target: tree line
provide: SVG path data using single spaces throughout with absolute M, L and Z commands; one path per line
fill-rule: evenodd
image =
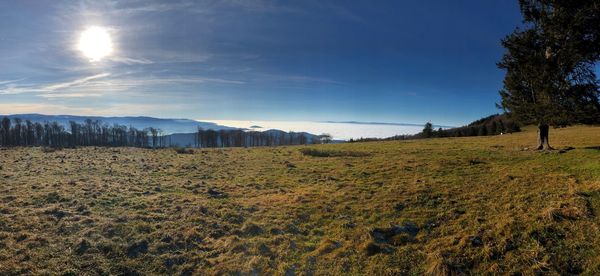
M 16 118 L 12 120 L 5 116 L 0 123 L 0 146 L 36 146 L 59 147 L 92 146 L 106 146 L 121 147 L 125 146 L 136 147 L 161 147 L 166 145 L 166 141 L 165 136 L 160 129 L 150 128 L 140 130 L 135 128 L 117 124 L 110 126 L 97 120 L 86 120 L 82 123 L 70 121 L 68 125 L 68 129 L 64 126 L 56 122 L 46 122 L 42 123 Z
M 308 135 L 304 133 L 288 132 L 272 130 L 261 132 L 257 131 L 231 130 L 215 130 L 198 128 L 195 141 L 195 146 L 200 148 L 233 147 L 246 147 L 269 146 L 293 145 L 328 143 L 331 139 L 330 135 L 325 134 L 320 136 Z
M 421 133 L 417 134 L 418 138 L 452 137 L 484 136 L 496 135 L 517 132 L 521 131 L 519 125 L 509 119 L 504 115 L 495 114 L 478 120 L 471 123 L 469 125 L 455 128 L 444 129 L 440 128 L 436 131 L 429 122 L 425 125 L 424 129 Z
M 430 138 L 457 137 L 482 136 L 486 136 L 497 135 L 516 132 L 520 132 L 520 127 L 512 120 L 508 118 L 507 114 L 495 114 L 475 121 L 465 126 L 445 129 L 442 128 L 434 129 L 433 125 L 429 122 L 425 124 L 423 129 L 420 133 L 409 135 L 398 135 L 382 139 L 372 138 L 351 139 L 350 142 L 360 142 L 386 140 L 406 140 Z
M 151 127 L 143 129 L 139 129 L 129 126 L 115 124 L 111 126 L 97 120 L 88 119 L 81 123 L 70 121 L 66 127 L 56 122 L 34 122 L 17 118 L 11 119 L 4 116 L 0 122 L 0 146 L 6 147 L 21 146 L 41 146 L 61 148 L 66 147 L 89 146 L 126 147 L 159 148 L 171 146 L 170 136 L 160 129 Z M 195 135 L 195 147 L 211 148 L 220 147 L 246 147 L 292 145 L 327 143 L 331 141 L 331 136 L 327 134 L 317 136 L 304 133 L 287 132 L 272 130 L 263 132 L 238 130 L 212 130 L 199 128 Z

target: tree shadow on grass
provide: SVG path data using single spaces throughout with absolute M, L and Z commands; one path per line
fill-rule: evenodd
M 589 149 L 598 150 L 600 151 L 600 146 L 588 146 L 590 147 L 585 147 L 585 149 Z

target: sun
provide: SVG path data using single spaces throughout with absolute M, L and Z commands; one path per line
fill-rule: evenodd
M 79 51 L 81 51 L 84 56 L 90 59 L 91 62 L 99 61 L 112 53 L 113 49 L 110 33 L 105 28 L 97 26 L 89 27 L 81 33 L 77 47 Z

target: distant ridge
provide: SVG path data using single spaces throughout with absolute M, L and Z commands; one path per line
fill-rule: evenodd
M 113 116 L 108 117 L 100 116 L 89 116 L 67 115 L 48 115 L 33 113 L 29 114 L 0 115 L 0 117 L 17 118 L 24 120 L 29 120 L 33 122 L 38 122 L 42 123 L 46 121 L 54 121 L 66 127 L 70 121 L 81 123 L 88 119 L 102 121 L 103 123 L 111 125 L 116 124 L 136 127 L 134 128 L 142 129 L 150 127 L 158 128 L 168 134 L 179 133 L 191 133 L 196 132 L 198 127 L 205 129 L 220 130 L 226 130 L 239 129 L 232 127 L 224 126 L 209 122 L 203 122 L 187 119 L 178 118 L 172 119 L 166 118 L 158 118 L 146 116 L 121 116 L 123 117 Z
M 420 124 L 402 123 L 397 123 L 377 122 L 369 122 L 349 121 L 324 121 L 324 123 L 333 123 L 348 124 L 369 125 L 380 125 L 401 126 L 424 126 L 424 124 Z M 434 125 L 433 126 L 433 127 L 438 128 L 454 128 L 455 126 Z

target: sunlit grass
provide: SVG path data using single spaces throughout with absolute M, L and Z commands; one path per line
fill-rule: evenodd
M 557 149 L 575 147 L 563 153 L 523 150 L 535 146 L 535 130 L 526 128 L 524 133 L 501 136 L 269 148 L 199 149 L 190 154 L 178 154 L 174 149 L 156 150 L 125 148 L 82 148 L 45 152 L 34 147 L 0 150 L 0 274 L 79 274 L 84 271 L 94 274 L 262 273 L 281 274 L 409 274 L 466 272 L 498 274 L 525 273 L 600 273 L 600 253 L 600 150 L 600 127 L 574 127 L 551 131 L 551 143 Z

